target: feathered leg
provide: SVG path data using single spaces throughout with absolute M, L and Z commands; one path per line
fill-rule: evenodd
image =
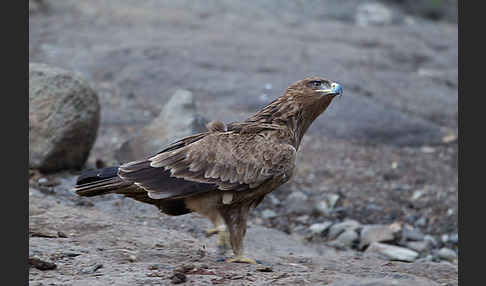
M 234 256 L 226 260 L 228 262 L 233 262 L 246 263 L 257 264 L 256 260 L 249 258 L 244 257 L 244 248 L 243 241 L 246 233 L 247 221 L 249 209 L 249 205 L 243 204 L 239 206 L 234 205 L 226 207 L 221 208 L 221 214 L 228 229 L 232 248 Z
M 218 254 L 222 256 L 224 256 L 227 250 L 229 249 L 230 245 L 229 235 L 227 229 L 226 225 L 224 223 L 223 219 L 219 213 L 215 211 L 209 215 L 208 216 L 214 226 L 214 228 L 208 229 L 205 231 L 206 236 L 209 237 L 215 234 L 218 234 L 217 244 Z

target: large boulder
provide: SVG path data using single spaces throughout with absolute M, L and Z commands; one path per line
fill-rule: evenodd
M 192 93 L 190 91 L 179 89 L 172 96 L 155 119 L 132 138 L 122 144 L 115 154 L 116 159 L 121 163 L 142 159 L 152 155 L 158 152 L 166 145 L 171 142 L 186 136 L 201 132 L 207 131 L 205 126 L 208 121 L 198 114 Z
M 29 68 L 29 167 L 45 172 L 58 171 L 64 169 L 78 169 L 83 166 L 96 139 L 100 118 L 100 108 L 97 94 L 82 77 L 72 72 L 44 64 L 30 63 Z

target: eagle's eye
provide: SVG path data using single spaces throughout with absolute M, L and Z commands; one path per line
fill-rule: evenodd
M 318 80 L 314 81 L 311 81 L 310 83 L 312 87 L 317 88 L 321 86 L 322 84 L 322 82 Z

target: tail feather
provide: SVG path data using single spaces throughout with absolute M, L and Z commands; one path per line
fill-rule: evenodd
M 127 187 L 131 186 L 132 183 L 123 181 L 117 174 L 118 172 L 118 167 L 110 167 L 106 168 L 87 171 L 82 174 L 78 178 L 75 186 L 73 190 L 79 195 L 88 197 L 102 195 L 112 193 L 118 193 Z

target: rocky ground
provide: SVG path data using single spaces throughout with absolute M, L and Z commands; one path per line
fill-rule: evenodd
M 201 233 L 209 224 L 197 215 L 174 217 L 160 215 L 155 208 L 115 196 L 87 199 L 77 197 L 69 191 L 79 171 L 44 174 L 32 171 L 29 206 L 29 278 L 32 285 L 107 285 L 154 285 L 184 282 L 190 285 L 274 285 L 457 285 L 458 230 L 457 225 L 457 71 L 457 27 L 450 6 L 425 6 L 424 10 L 411 9 L 407 1 L 392 1 L 389 6 L 363 1 L 268 1 L 261 2 L 189 1 L 29 1 L 29 61 L 44 63 L 78 73 L 86 79 L 97 93 L 101 109 L 98 136 L 86 164 L 86 168 L 119 163 L 121 146 L 156 119 L 164 106 L 178 89 L 188 89 L 194 98 L 194 117 L 227 122 L 241 120 L 281 94 L 287 85 L 308 75 L 323 75 L 342 84 L 345 92 L 310 128 L 299 151 L 297 172 L 293 179 L 266 198 L 252 214 L 247 240 L 248 253 L 263 261 L 264 265 L 223 264 L 216 261 L 214 238 L 207 238 Z

